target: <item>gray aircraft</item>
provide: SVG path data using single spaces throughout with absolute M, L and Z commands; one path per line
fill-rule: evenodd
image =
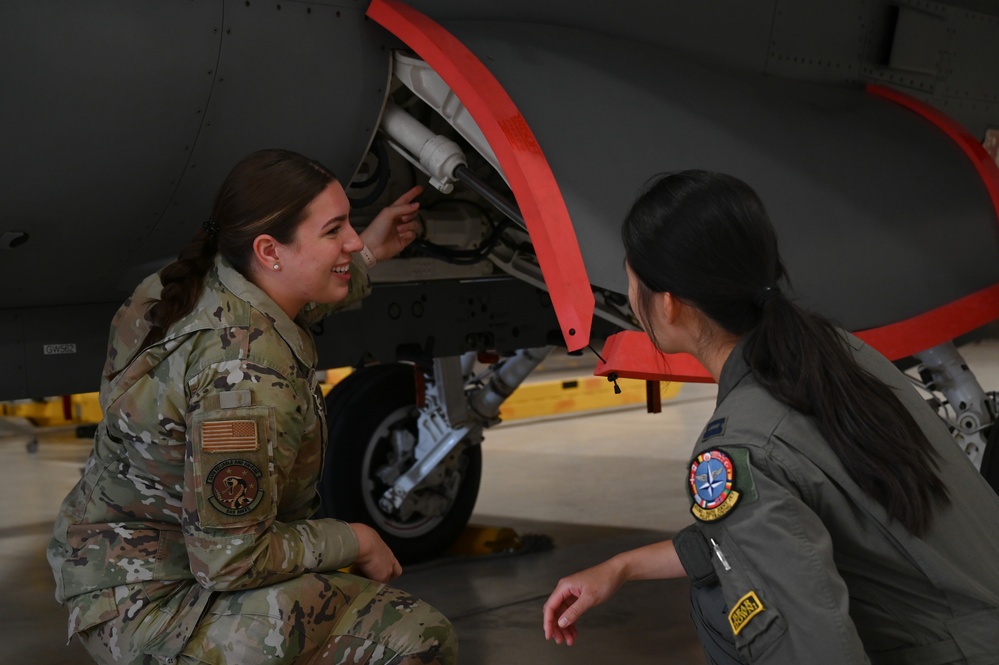
M 703 370 L 677 359 L 666 368 L 651 350 L 627 304 L 619 223 L 644 180 L 659 172 L 696 167 L 736 174 L 758 190 L 778 228 L 798 299 L 867 339 L 891 358 L 910 366 L 974 463 L 997 485 L 996 400 L 965 367 L 952 341 L 999 318 L 999 168 L 982 143 L 999 140 L 999 7 L 989 0 L 543 0 L 267 0 L 13 0 L 0 6 L 0 123 L 5 128 L 0 173 L 0 400 L 96 391 L 112 314 L 140 279 L 169 262 L 206 219 L 216 187 L 239 158 L 259 148 L 287 147 L 329 164 L 347 186 L 356 227 L 413 183 L 424 184 L 421 239 L 405 253 L 373 269 L 374 293 L 363 305 L 314 330 L 323 366 L 357 368 L 328 396 L 332 445 L 323 493 L 333 515 L 374 524 L 405 559 L 426 557 L 444 549 L 468 522 L 478 491 L 484 430 L 496 423 L 500 404 L 556 346 L 604 356 L 595 371 L 608 376 L 704 380 Z

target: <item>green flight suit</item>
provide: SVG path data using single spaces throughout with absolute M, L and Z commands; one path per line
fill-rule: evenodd
M 879 665 L 999 664 L 999 499 L 957 445 L 946 427 L 904 376 L 888 360 L 851 335 L 845 338 L 861 366 L 894 389 L 940 455 L 940 474 L 950 493 L 951 505 L 937 507 L 931 529 L 921 538 L 910 533 L 853 482 L 818 430 L 815 421 L 779 402 L 756 382 L 743 358 L 743 344 L 738 345 L 725 363 L 720 379 L 716 411 L 700 436 L 685 476 L 696 522 L 674 538 L 681 561 L 697 588 L 720 589 L 724 598 L 726 639 L 733 642 L 742 662 L 756 664 L 798 663 L 839 665 L 870 662 Z
M 63 504 L 47 554 L 57 582 L 56 598 L 70 610 L 69 635 L 78 634 L 92 655 L 103 663 L 313 663 L 454 663 L 457 641 L 450 623 L 428 604 L 384 585 L 334 571 L 353 563 L 359 546 L 348 524 L 332 519 L 309 519 L 320 503 L 316 490 L 326 446 L 325 406 L 316 375 L 317 352 L 308 325 L 335 308 L 309 306 L 293 321 L 262 291 L 219 257 L 193 310 L 170 327 L 162 340 L 146 349 L 139 348 L 147 332 L 146 305 L 162 288 L 157 274 L 146 279 L 120 309 L 113 321 L 100 395 L 104 415 L 82 477 Z M 368 294 L 366 269 L 355 261 L 346 305 Z

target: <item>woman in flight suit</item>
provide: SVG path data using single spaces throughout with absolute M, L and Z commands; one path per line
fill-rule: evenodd
M 545 637 L 571 645 L 578 639 L 576 622 L 586 610 L 610 597 L 625 581 L 688 576 L 692 582 L 692 617 L 710 663 L 930 665 L 957 663 L 984 665 L 999 662 L 999 499 L 953 440 L 944 424 L 890 362 L 858 339 L 795 305 L 780 289 L 786 275 L 769 218 L 754 191 L 735 177 L 691 170 L 658 178 L 635 202 L 623 226 L 630 303 L 653 342 L 663 353 L 686 352 L 696 357 L 718 383 L 717 409 L 698 439 L 684 477 L 695 522 L 670 540 L 623 553 L 601 564 L 560 580 L 544 607 Z
M 324 404 L 316 376 L 317 354 L 308 326 L 333 309 L 367 295 L 367 268 L 400 252 L 416 236 L 416 187 L 380 213 L 359 237 L 349 223 L 349 200 L 332 174 L 319 163 L 292 152 L 270 149 L 249 155 L 234 168 L 218 192 L 211 217 L 173 264 L 146 279 L 114 317 L 100 395 L 104 416 L 82 478 L 63 503 L 48 554 L 57 582 L 57 598 L 70 608 L 69 634 L 76 634 L 99 663 L 455 663 L 456 635 L 445 617 L 418 599 L 385 585 L 402 572 L 394 555 L 371 527 L 328 519 L 309 519 L 318 507 L 317 487 L 326 441 Z M 352 564 L 362 577 L 335 572 Z

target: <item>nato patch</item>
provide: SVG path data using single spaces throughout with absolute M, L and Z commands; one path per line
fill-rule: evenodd
M 263 474 L 255 464 L 243 459 L 227 459 L 215 465 L 206 478 L 206 483 L 210 489 L 209 503 L 218 511 L 230 517 L 235 517 L 248 514 L 258 506 L 265 493 L 258 483 Z
M 754 591 L 750 591 L 738 601 L 729 614 L 728 617 L 734 635 L 738 635 L 741 631 L 754 617 L 763 612 L 765 608 L 757 595 Z
M 716 436 L 722 435 L 725 430 L 726 418 L 724 417 L 711 421 L 706 427 L 701 440 L 704 441 Z
M 711 449 L 697 456 L 691 463 L 688 482 L 693 502 L 691 511 L 696 518 L 702 521 L 716 521 L 726 516 L 734 507 L 739 499 L 739 492 L 734 489 L 735 477 L 735 467 L 730 457 L 724 452 L 718 449 Z

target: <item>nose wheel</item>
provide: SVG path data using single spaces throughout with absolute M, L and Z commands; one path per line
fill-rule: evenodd
M 337 384 L 327 397 L 329 441 L 320 491 L 324 504 L 323 515 L 351 522 L 363 522 L 376 529 L 401 561 L 416 561 L 439 555 L 455 541 L 467 525 L 476 501 L 481 477 L 482 459 L 480 446 L 461 443 L 418 485 L 411 491 L 398 509 L 387 511 L 381 499 L 389 487 L 415 463 L 418 440 L 415 369 L 408 364 L 388 364 L 359 369 Z

